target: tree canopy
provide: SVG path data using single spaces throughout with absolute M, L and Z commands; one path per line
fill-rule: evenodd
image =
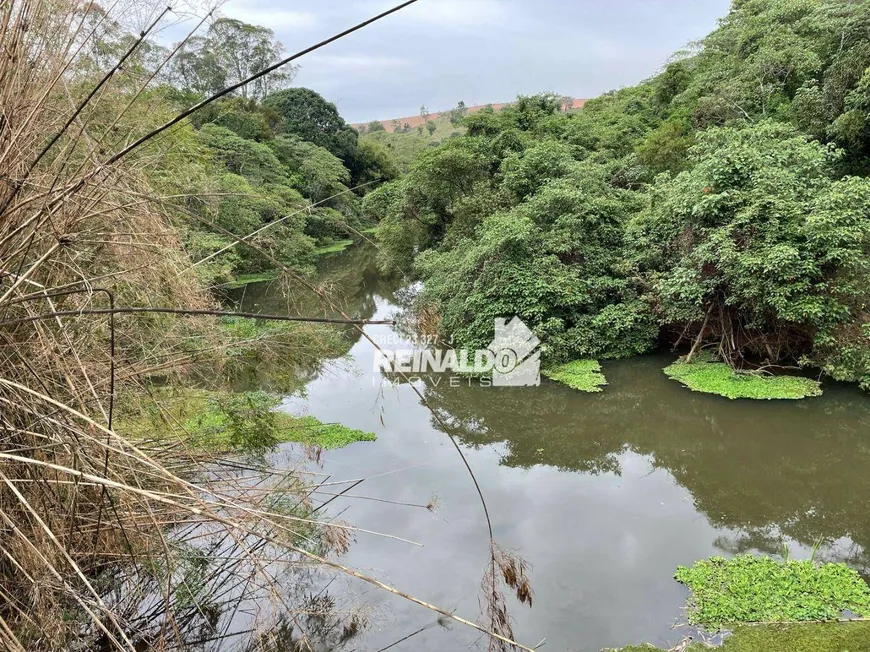
M 175 73 L 182 88 L 204 94 L 212 94 L 230 85 L 238 82 L 280 60 L 283 50 L 281 43 L 274 40 L 274 31 L 265 27 L 251 25 L 236 19 L 220 18 L 212 22 L 204 36 L 195 36 L 187 40 L 173 61 Z M 269 93 L 290 85 L 296 70 L 291 66 L 284 67 L 241 87 L 238 92 L 241 97 L 261 100 Z
M 566 113 L 560 97 L 550 94 L 522 98 L 501 112 L 484 110 L 461 119 L 467 133 L 421 154 L 405 178 L 368 196 L 363 210 L 383 214 L 381 230 L 385 261 L 425 280 L 422 300 L 441 315 L 443 329 L 460 343 L 478 345 L 491 339 L 493 316 L 519 315 L 536 331 L 551 359 L 625 356 L 648 350 L 662 339 L 687 350 L 709 349 L 734 367 L 755 369 L 800 364 L 817 366 L 835 378 L 870 384 L 870 67 L 870 5 L 842 0 L 738 0 L 711 36 L 676 57 L 650 80 L 588 101 L 583 111 Z
M 294 87 L 277 92 L 265 97 L 264 106 L 273 110 L 283 118 L 283 132 L 294 135 L 323 147 L 346 163 L 352 159 L 357 147 L 358 135 L 341 117 L 335 105 L 327 101 L 320 95 L 311 89 Z

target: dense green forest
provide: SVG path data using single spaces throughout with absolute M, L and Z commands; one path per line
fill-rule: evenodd
M 374 225 L 361 219 L 360 198 L 379 183 L 399 175 L 391 156 L 376 141 L 360 141 L 358 133 L 345 122 L 334 105 L 309 88 L 289 87 L 292 71 L 270 75 L 194 114 L 188 123 L 168 137 L 159 162 L 148 169 L 154 185 L 171 196 L 196 196 L 198 200 L 184 204 L 179 218 L 186 249 L 197 265 L 200 278 L 208 285 L 222 284 L 244 275 L 257 275 L 275 267 L 270 256 L 287 265 L 304 268 L 312 263 L 316 252 Z M 270 30 L 223 17 L 213 22 L 204 36 L 188 40 L 156 87 L 147 90 L 151 101 L 163 112 L 179 111 L 272 62 L 282 53 Z M 130 36 L 120 29 L 106 36 L 99 47 L 111 52 L 120 51 Z M 252 236 L 249 241 L 264 251 L 239 246 L 223 253 L 235 242 L 229 235 Z M 151 43 L 147 56 L 160 57 L 162 48 Z
M 494 317 L 517 314 L 541 336 L 549 360 L 625 357 L 646 352 L 664 342 L 695 354 L 708 349 L 737 369 L 816 366 L 833 378 L 870 384 L 870 158 L 870 4 L 843 0 L 737 0 L 717 29 L 700 43 L 674 56 L 660 73 L 638 85 L 605 94 L 575 113 L 562 113 L 557 95 L 522 97 L 504 112 L 482 112 L 463 119 L 468 133 L 422 153 L 406 177 L 381 187 L 364 198 L 364 214 L 379 219 L 384 262 L 426 281 L 422 302 L 441 316 L 441 329 L 459 345 L 484 346 L 491 340 Z

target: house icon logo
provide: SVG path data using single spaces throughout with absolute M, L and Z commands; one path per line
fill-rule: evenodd
M 509 323 L 503 318 L 495 318 L 495 337 L 487 350 L 495 357 L 492 378 L 492 386 L 509 387 L 540 386 L 540 340 L 519 317 L 514 317 Z

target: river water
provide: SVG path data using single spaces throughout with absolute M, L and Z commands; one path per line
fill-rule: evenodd
M 648 642 L 667 648 L 687 633 L 679 627 L 688 591 L 672 578 L 676 568 L 704 557 L 750 551 L 780 555 L 786 545 L 792 558 L 809 557 L 818 545 L 817 559 L 845 561 L 869 577 L 870 557 L 870 398 L 853 386 L 827 383 L 823 397 L 796 402 L 735 401 L 689 392 L 661 373 L 674 356 L 657 355 L 603 364 L 609 384 L 601 394 L 584 394 L 545 380 L 535 389 L 418 383 L 427 400 L 453 428 L 485 494 L 499 544 L 527 556 L 533 566 L 534 608 L 511 604 L 515 635 L 530 646 L 546 638 L 545 650 L 596 652 L 603 648 Z M 342 561 L 420 598 L 475 620 L 479 614 L 478 591 L 487 558 L 487 530 L 474 487 L 455 450 L 410 386 L 385 384 L 373 371 L 373 346 L 356 334 L 348 358 L 329 363 L 300 396 L 287 397 L 283 409 L 377 433 L 378 440 L 324 453 L 323 471 L 331 480 L 368 479 L 328 506 L 329 513 L 359 527 L 420 542 L 422 547 L 361 533 Z M 372 627 L 354 643 L 358 649 L 378 650 L 422 628 L 428 628 L 390 650 L 459 651 L 482 641 L 472 629 L 439 626 L 433 613 L 364 584 L 352 584 L 353 600 L 372 605 Z M 379 275 L 372 247 L 359 246 L 322 260 L 319 278 L 348 313 L 367 318 L 389 318 L 397 313 L 402 282 Z M 319 304 L 306 294 L 289 295 L 276 283 L 248 287 L 241 302 L 245 310 L 312 314 Z M 400 336 L 389 326 L 368 326 L 367 333 L 397 349 Z M 392 503 L 428 504 L 436 496 L 436 511 Z

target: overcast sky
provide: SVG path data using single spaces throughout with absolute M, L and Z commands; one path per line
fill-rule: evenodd
M 730 0 L 421 0 L 407 9 L 302 59 L 295 85 L 311 87 L 336 104 L 349 123 L 416 115 L 423 103 L 433 111 L 450 108 L 461 100 L 470 105 L 510 101 L 518 95 L 547 91 L 588 99 L 608 90 L 636 83 L 656 72 L 673 52 L 710 32 L 729 8 Z M 387 0 L 231 0 L 222 8 L 225 15 L 271 28 L 288 52 L 299 50 L 393 5 Z

